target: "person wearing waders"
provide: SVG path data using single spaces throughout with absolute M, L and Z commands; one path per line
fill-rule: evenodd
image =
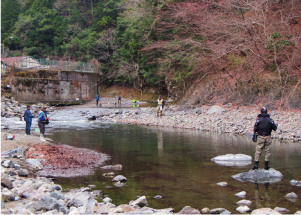
M 118 99 L 118 104 L 121 104 L 122 100 L 121 96 L 119 96 Z
M 99 96 L 99 95 L 96 95 L 96 105 L 98 108 Z
M 162 112 L 164 104 L 164 102 L 161 96 L 160 95 L 157 101 L 158 102 L 157 111 L 157 117 L 159 117 L 159 112 L 160 114 L 160 118 L 162 116 Z
M 38 124 L 40 131 L 40 140 L 43 141 L 47 141 L 44 138 L 45 128 L 45 124 L 49 124 L 49 118 L 47 118 L 46 106 L 43 106 L 41 109 L 41 110 L 38 117 Z
M 266 112 L 268 112 L 266 107 L 262 107 L 261 110 L 261 114 L 259 114 L 255 123 L 254 128 L 254 133 L 258 133 L 258 136 L 255 155 L 255 163 L 253 167 L 252 166 L 252 170 L 258 169 L 259 161 L 260 156 L 264 149 L 265 155 L 265 164 L 264 169 L 267 170 L 269 169 L 270 147 L 272 142 L 271 135 L 272 130 L 276 131 L 278 126 L 270 117 L 270 115 Z
M 24 117 L 24 119 L 26 123 L 26 135 L 31 135 L 31 128 L 32 122 L 32 118 L 34 118 L 34 117 L 31 113 L 30 108 L 31 110 L 31 106 L 29 105 L 27 105 L 27 110 L 25 110 Z

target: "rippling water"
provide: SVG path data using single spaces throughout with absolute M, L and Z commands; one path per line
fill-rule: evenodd
M 60 178 L 57 182 L 67 188 L 76 188 L 94 184 L 113 200 L 114 205 L 127 204 L 138 196 L 146 195 L 149 206 L 158 209 L 172 207 L 177 213 L 185 206 L 190 206 L 200 210 L 205 207 L 212 208 L 223 207 L 236 214 L 236 202 L 242 199 L 233 195 L 243 190 L 247 192 L 246 199 L 252 200 L 251 210 L 262 207 L 281 207 L 289 209 L 291 214 L 301 209 L 301 188 L 292 186 L 289 182 L 293 179 L 301 181 L 301 143 L 283 143 L 274 140 L 271 151 L 270 166 L 281 172 L 285 176 L 280 182 L 268 185 L 261 184 L 243 183 L 235 180 L 230 176 L 251 170 L 252 165 L 237 167 L 222 166 L 212 162 L 211 158 L 219 155 L 243 153 L 254 157 L 255 144 L 245 137 L 235 136 L 226 134 L 206 133 L 199 131 L 146 127 L 134 125 L 108 124 L 93 124 L 89 128 L 49 128 L 47 136 L 56 141 L 78 147 L 88 148 L 111 155 L 112 159 L 106 165 L 122 164 L 123 170 L 114 172 L 125 176 L 128 180 L 125 187 L 115 187 L 110 179 L 103 177 L 102 174 L 109 171 L 98 168 L 95 175 L 89 177 L 67 178 Z M 290 201 L 283 196 L 293 191 L 300 197 L 294 202 Z M 229 186 L 221 187 L 215 183 L 226 181 Z M 263 168 L 264 159 L 262 155 L 259 168 Z M 164 198 L 157 200 L 152 198 L 159 194 Z

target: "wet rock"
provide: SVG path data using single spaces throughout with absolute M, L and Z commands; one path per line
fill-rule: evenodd
M 135 211 L 135 208 L 129 205 L 123 204 L 121 205 L 120 205 L 116 208 L 123 208 L 121 209 L 125 212 L 124 213 L 132 212 L 130 211 Z
M 126 183 L 123 183 L 119 181 L 113 184 L 115 185 L 113 186 L 117 187 L 121 187 L 126 185 Z
M 108 173 L 104 173 L 103 176 L 107 177 L 111 177 L 116 175 L 116 173 L 112 172 Z
M 79 190 L 82 192 L 86 192 L 91 191 L 91 188 L 87 187 L 84 187 Z
M 290 181 L 291 185 L 299 187 L 301 187 L 301 181 L 293 180 Z
M 38 190 L 38 191 L 47 192 L 52 192 L 52 185 L 47 183 L 45 183 L 39 187 Z
M 226 210 L 224 211 L 220 214 L 227 215 L 225 214 L 229 215 L 232 214 L 230 211 Z
M 285 213 L 289 212 L 289 210 L 285 208 L 277 207 L 276 207 L 273 209 L 281 213 Z
M 301 211 L 298 211 L 294 214 L 297 215 L 301 215 Z
M 104 203 L 108 203 L 112 202 L 112 199 L 108 197 L 104 198 L 103 201 Z
M 221 182 L 217 183 L 217 185 L 222 186 L 227 186 L 227 182 Z
M 206 214 L 209 213 L 210 209 L 206 207 L 207 208 L 203 208 L 201 211 L 202 214 Z
M 8 179 L 10 178 L 4 177 L 2 175 L 1 180 L 1 184 L 4 188 L 5 187 L 9 189 L 12 189 L 13 185 L 12 186 L 12 181 L 10 180 Z
M 293 192 L 290 193 L 284 196 L 286 198 L 291 198 L 294 199 L 299 197 Z
M 281 180 L 283 176 L 280 172 L 272 168 L 271 168 L 268 170 L 260 169 L 252 170 L 248 172 L 244 172 L 233 176 L 231 176 L 235 179 L 242 182 L 263 183 L 275 183 L 281 181 Z
M 239 206 L 236 210 L 240 212 L 241 213 L 245 213 L 251 211 L 249 207 L 247 206 Z
M 279 215 L 278 214 L 280 215 L 282 213 L 278 213 L 280 212 L 274 210 L 270 208 L 260 208 L 262 209 L 257 209 L 251 212 L 253 213 L 250 214 L 254 215 L 258 214 L 259 215 L 273 215 L 271 214 L 275 215 Z
M 197 209 L 195 209 L 189 206 L 185 206 L 178 214 L 201 214 L 199 210 Z
M 147 201 L 145 196 L 141 196 L 143 197 L 140 197 L 136 200 L 134 200 L 130 201 L 129 205 L 134 207 L 136 206 L 143 207 L 147 205 Z
M 122 165 L 118 164 L 116 165 L 109 165 L 101 167 L 103 169 L 110 170 L 108 169 L 113 170 L 122 170 Z
M 120 175 L 117 176 L 112 179 L 113 182 L 119 182 L 117 181 L 122 182 L 126 182 L 127 180 L 124 176 Z
M 226 209 L 222 208 L 214 208 L 216 209 L 212 209 L 208 212 L 211 214 L 219 214 L 223 213 Z
M 248 155 L 240 154 L 228 154 L 224 155 L 220 155 L 211 159 L 211 160 L 220 165 L 227 166 L 243 166 L 250 165 L 252 160 L 252 157 Z
M 241 200 L 236 203 L 236 204 L 241 205 L 250 205 L 253 203 L 251 201 L 247 200 Z
M 235 195 L 239 197 L 243 197 L 242 198 L 246 196 L 247 193 L 244 191 L 242 191 L 236 194 Z
M 152 198 L 156 199 L 162 199 L 162 196 L 160 195 L 156 195 L 156 196 Z

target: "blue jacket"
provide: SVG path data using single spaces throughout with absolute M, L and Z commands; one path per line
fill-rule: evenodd
M 96 96 L 96 101 L 99 101 L 99 96 Z
M 47 112 L 45 111 L 46 112 L 41 111 L 39 114 L 38 118 L 38 122 L 45 122 L 46 118 L 45 120 L 45 115 L 47 118 Z
M 24 120 L 27 122 L 31 122 L 33 120 L 31 119 L 35 117 L 31 114 L 31 113 L 30 109 L 26 109 L 28 110 L 25 110 L 24 116 Z

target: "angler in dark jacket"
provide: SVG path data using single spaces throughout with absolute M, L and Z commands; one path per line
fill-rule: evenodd
M 29 104 L 27 107 L 27 110 L 25 110 L 24 117 L 24 119 L 26 123 L 26 135 L 31 135 L 30 130 L 31 132 L 32 118 L 34 118 L 34 117 L 31 113 L 30 108 L 31 110 L 31 106 Z
M 263 107 L 261 109 L 261 114 L 258 115 L 256 122 L 254 126 L 254 133 L 258 133 L 258 137 L 255 156 L 255 163 L 253 167 L 252 168 L 253 170 L 258 169 L 259 161 L 260 156 L 263 150 L 265 151 L 265 165 L 264 169 L 267 170 L 270 168 L 268 164 L 269 164 L 270 152 L 270 146 L 272 141 L 271 136 L 271 134 L 272 130 L 276 131 L 278 126 L 275 122 L 271 119 L 269 114 L 267 114 L 267 108 Z

